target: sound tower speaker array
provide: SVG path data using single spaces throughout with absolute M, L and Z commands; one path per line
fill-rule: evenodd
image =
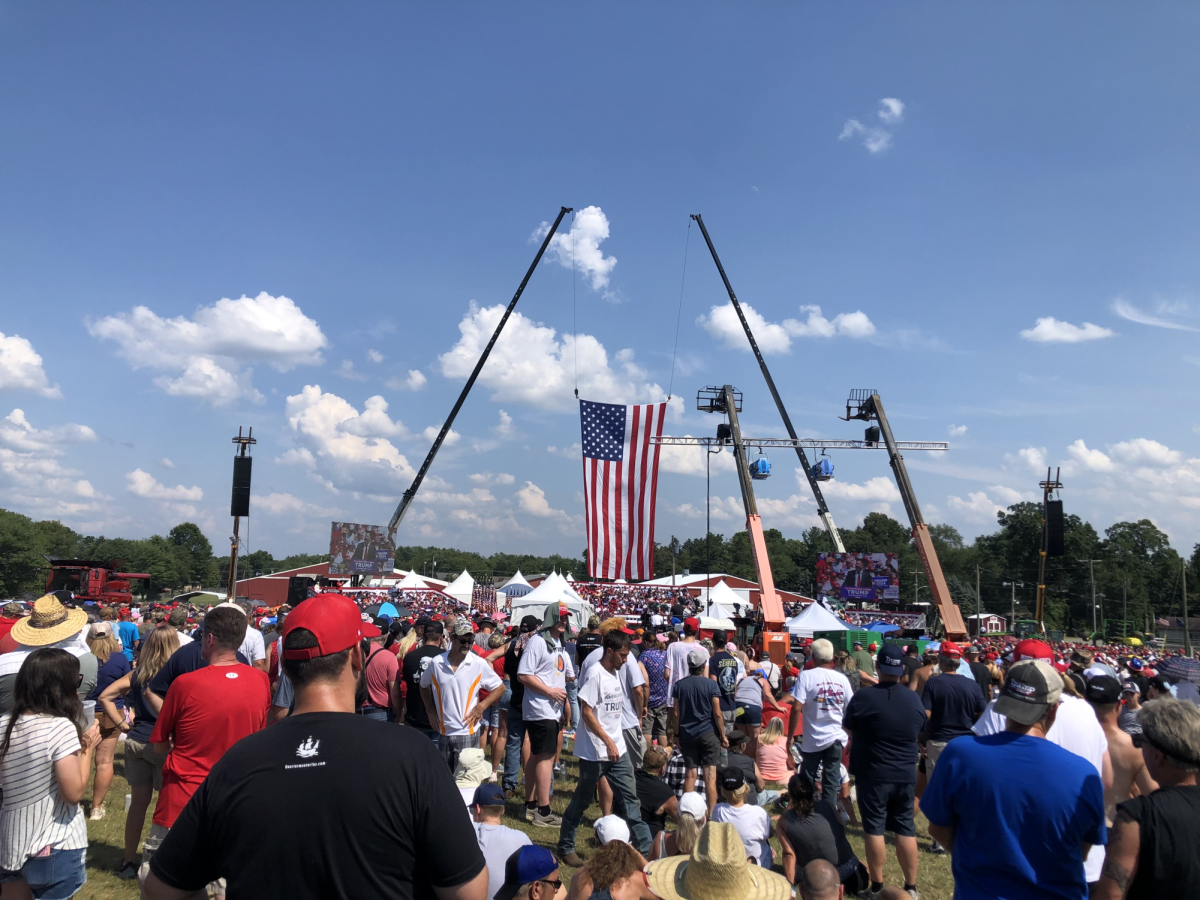
M 234 460 L 233 480 L 230 516 L 239 517 L 248 516 L 250 499 L 252 458 L 248 456 L 236 456 Z
M 1064 521 L 1063 504 L 1061 500 L 1047 500 L 1046 505 L 1047 539 L 1047 556 L 1065 556 L 1064 535 Z
M 293 607 L 307 599 L 307 593 L 308 589 L 315 581 L 313 577 L 299 576 L 289 577 L 288 596 L 287 603 Z

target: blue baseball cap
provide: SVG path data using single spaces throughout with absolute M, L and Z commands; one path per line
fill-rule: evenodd
M 472 805 L 489 806 L 504 806 L 506 802 L 503 789 L 498 784 L 485 782 L 476 788 L 472 801 Z
M 535 845 L 527 845 L 521 847 L 509 856 L 505 865 L 505 881 L 495 894 L 493 900 L 512 900 L 523 885 L 534 883 L 549 876 L 559 868 L 559 863 L 553 854 L 545 848 Z
M 877 663 L 881 674 L 900 676 L 904 674 L 903 652 L 900 646 L 886 643 L 879 651 L 877 655 Z

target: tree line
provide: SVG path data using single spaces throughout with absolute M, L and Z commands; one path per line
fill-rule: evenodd
M 1129 620 L 1133 631 L 1143 631 L 1154 617 L 1182 616 L 1184 557 L 1170 545 L 1168 536 L 1147 519 L 1117 522 L 1101 533 L 1077 515 L 1065 515 L 1065 555 L 1047 558 L 1046 620 L 1051 627 L 1091 632 L 1092 573 L 1097 601 L 1097 622 Z M 997 513 L 997 531 L 979 536 L 968 546 L 957 529 L 945 524 L 931 525 L 930 532 L 952 595 L 966 616 L 982 610 L 1009 618 L 1015 600 L 1017 618 L 1031 617 L 1035 606 L 1039 552 L 1042 532 L 1042 506 L 1023 501 Z M 742 530 L 727 539 L 721 533 L 680 541 L 675 537 L 656 548 L 655 575 L 662 576 L 677 572 L 723 572 L 753 580 L 756 574 L 748 534 Z M 908 527 L 882 513 L 869 513 L 860 527 L 840 531 L 847 551 L 897 553 L 900 567 L 900 596 L 902 604 L 930 600 L 928 585 Z M 780 531 L 770 528 L 764 536 L 776 586 L 812 595 L 818 553 L 834 551 L 825 529 L 812 527 L 798 539 L 784 537 Z M 1189 589 L 1200 594 L 1200 547 L 1197 543 L 1186 561 Z
M 1051 627 L 1090 631 L 1093 571 L 1099 620 L 1129 620 L 1133 630 L 1143 630 L 1151 618 L 1182 615 L 1184 558 L 1150 520 L 1116 522 L 1101 533 L 1075 514 L 1065 516 L 1065 555 L 1048 559 L 1046 614 Z M 0 598 L 42 591 L 47 577 L 45 556 L 121 561 L 126 571 L 145 572 L 152 577 L 133 586 L 149 597 L 195 584 L 216 589 L 229 557 L 214 557 L 212 546 L 195 523 L 179 523 L 164 536 L 131 539 L 81 535 L 56 520 L 37 521 L 0 508 Z M 997 529 L 966 544 L 958 530 L 942 523 L 930 529 L 951 593 L 967 616 L 979 610 L 1009 616 L 1015 594 L 1018 618 L 1033 614 L 1043 513 L 1040 504 L 1023 502 L 997 513 Z M 577 557 L 502 553 L 484 554 L 445 547 L 397 546 L 396 567 L 450 579 L 465 569 L 478 581 L 555 570 L 586 578 L 586 549 Z M 715 533 L 680 541 L 675 535 L 655 549 L 655 576 L 712 571 L 755 580 L 753 557 L 746 531 L 728 536 Z M 861 526 L 840 532 L 848 552 L 895 552 L 899 557 L 901 602 L 930 601 L 928 586 L 908 528 L 884 513 L 868 513 Z M 814 526 L 797 538 L 786 538 L 775 528 L 764 534 L 776 586 L 812 595 L 818 553 L 834 551 L 826 531 Z M 263 549 L 239 558 L 239 575 L 268 574 L 326 561 L 328 552 L 295 554 L 278 559 Z M 1187 562 L 1189 584 L 1200 593 L 1200 546 L 1196 544 Z

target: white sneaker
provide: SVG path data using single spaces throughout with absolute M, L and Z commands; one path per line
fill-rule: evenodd
M 101 804 L 101 806 L 93 808 L 89 816 L 90 820 L 95 821 L 102 820 L 105 816 L 105 809 Z

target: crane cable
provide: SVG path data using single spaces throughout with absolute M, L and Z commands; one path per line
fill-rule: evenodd
M 572 285 L 573 325 L 572 341 L 574 352 L 574 394 L 577 400 L 579 398 L 578 381 L 578 340 L 576 298 L 575 238 L 574 229 L 577 214 L 572 212 L 571 241 L 571 263 Z
M 681 322 L 681 317 L 686 279 L 686 267 L 690 242 L 691 219 L 689 218 L 687 233 L 685 240 L 685 247 L 679 304 L 677 315 L 677 328 L 674 345 L 668 391 L 668 403 L 673 395 L 673 375 L 676 362 Z

